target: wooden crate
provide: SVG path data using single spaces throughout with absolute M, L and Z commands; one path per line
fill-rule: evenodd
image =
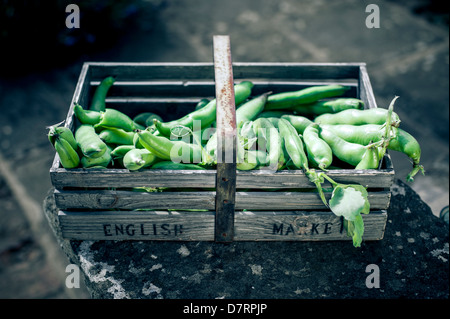
M 50 172 L 63 237 L 69 239 L 117 240 L 214 241 L 216 220 L 216 170 L 196 171 L 180 171 L 144 169 L 139 171 L 131 171 L 124 169 L 62 169 L 57 153 Z M 344 231 L 341 218 L 337 217 L 324 206 L 317 193 L 309 191 L 315 188 L 302 171 L 236 171 L 236 181 L 234 229 L 228 240 L 243 241 L 276 241 L 351 240 Z M 116 82 L 109 92 L 106 102 L 108 107 L 120 110 L 132 117 L 140 112 L 146 111 L 158 113 L 166 120 L 173 120 L 193 110 L 197 102 L 203 98 L 213 98 L 215 94 L 214 63 L 84 63 L 68 113 L 65 125 L 74 130 L 77 124 L 73 114 L 73 103 L 78 102 L 82 105 L 88 105 L 94 90 L 103 78 L 112 75 L 116 76 Z M 274 93 L 297 90 L 313 85 L 335 83 L 352 87 L 345 96 L 361 98 L 368 109 L 377 107 L 366 68 L 364 63 L 233 63 L 234 82 L 249 80 L 254 83 L 253 96 L 269 91 Z M 334 170 L 327 173 L 333 180 L 343 183 L 358 183 L 368 188 L 371 213 L 363 216 L 365 227 L 364 240 L 382 240 L 387 218 L 386 210 L 390 202 L 390 188 L 394 179 L 394 169 L 388 153 L 380 170 Z M 143 186 L 175 188 L 169 192 L 135 192 L 130 188 Z

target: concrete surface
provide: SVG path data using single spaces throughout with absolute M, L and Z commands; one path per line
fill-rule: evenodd
M 14 76 L 0 76 L 0 179 L 2 187 L 1 233 L 0 298 L 59 298 L 88 297 L 84 290 L 65 289 L 64 281 L 67 275 L 64 270 L 68 261 L 53 241 L 42 213 L 42 202 L 51 186 L 48 171 L 55 153 L 47 139 L 45 127 L 62 121 L 65 117 L 82 64 L 87 61 L 212 62 L 212 34 L 228 34 L 231 38 L 233 62 L 366 62 L 379 108 L 386 107 L 394 95 L 400 96 L 395 108 L 402 120 L 402 126 L 416 137 L 422 147 L 422 161 L 427 172 L 425 176 L 417 176 L 411 186 L 430 207 L 435 216 L 449 201 L 449 158 L 448 15 L 420 10 L 431 3 L 427 1 L 368 1 L 348 0 L 336 2 L 314 1 L 271 1 L 267 0 L 193 1 L 154 1 L 157 13 L 131 30 L 112 47 L 88 53 L 66 62 L 61 55 L 56 67 Z M 380 10 L 380 29 L 370 29 L 365 26 L 366 4 L 376 3 Z M 404 180 L 410 167 L 409 161 L 401 154 L 392 154 L 398 178 Z M 8 280 L 14 272 L 21 280 Z M 11 225 L 16 225 L 22 231 L 13 231 Z
M 448 224 L 431 213 L 430 209 L 408 185 L 397 180 L 391 188 L 392 197 L 390 207 L 387 211 L 387 222 L 383 239 L 379 241 L 364 241 L 359 249 L 354 248 L 351 241 L 305 242 L 288 241 L 284 242 L 273 241 L 220 243 L 191 241 L 187 242 L 76 240 L 64 240 L 59 236 L 63 248 L 80 269 L 88 290 L 94 299 L 185 299 L 191 301 L 197 299 L 334 299 L 449 299 L 449 239 Z M 57 233 L 60 228 L 57 217 L 58 210 L 53 197 L 49 195 L 44 204 L 45 213 Z M 377 269 L 376 279 L 368 275 Z

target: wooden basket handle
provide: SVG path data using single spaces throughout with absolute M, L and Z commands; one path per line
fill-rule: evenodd
M 215 205 L 216 210 L 215 219 L 215 242 L 229 242 L 233 241 L 234 235 L 234 220 L 235 206 L 236 184 L 236 112 L 235 103 L 234 84 L 231 55 L 230 40 L 229 36 L 215 35 L 213 39 L 216 99 L 217 103 L 216 108 L 217 150 L 216 198 Z

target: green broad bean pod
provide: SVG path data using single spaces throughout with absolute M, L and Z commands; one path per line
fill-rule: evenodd
M 290 122 L 291 124 L 296 130 L 299 134 L 303 134 L 304 130 L 311 124 L 314 122 L 304 116 L 296 115 L 284 115 L 280 117 Z
M 137 170 L 148 167 L 154 164 L 160 159 L 156 156 L 146 149 L 137 149 L 135 148 L 126 153 L 123 159 L 123 164 L 125 168 L 132 171 Z
M 200 108 L 190 113 L 179 119 L 169 122 L 163 122 L 156 120 L 154 120 L 157 129 L 162 135 L 167 136 L 171 136 L 171 130 L 176 127 L 181 126 L 187 127 L 192 130 L 194 121 L 200 121 L 202 129 L 210 126 L 216 119 L 216 99 L 212 99 L 207 105 Z M 236 105 L 240 104 L 247 99 L 250 95 L 253 87 L 253 83 L 249 81 L 244 81 L 234 86 L 235 96 L 235 101 Z
M 101 112 L 101 117 L 100 122 L 94 125 L 94 128 L 101 130 L 107 128 L 119 128 L 129 132 L 133 131 L 137 129 L 144 129 L 144 127 L 136 123 L 127 115 L 120 111 L 111 108 L 107 108 L 104 112 Z
M 267 98 L 270 93 L 266 93 L 249 100 L 241 105 L 236 111 L 236 123 L 238 127 L 242 126 L 245 122 L 251 121 L 254 119 L 262 112 L 267 101 Z M 215 132 L 209 139 L 205 147 L 208 154 L 214 159 L 216 155 L 217 145 L 217 133 Z
M 101 112 L 99 111 L 87 110 L 83 109 L 83 107 L 77 103 L 75 103 L 73 108 L 76 118 L 83 124 L 95 125 L 99 123 L 101 119 Z
M 126 153 L 136 148 L 135 147 L 134 145 L 120 145 L 118 146 L 117 146 L 112 150 L 111 155 L 114 160 L 122 158 L 126 155 Z
M 265 152 L 258 150 L 246 150 L 244 154 L 244 156 L 243 161 L 237 161 L 236 166 L 237 170 L 251 170 L 255 169 L 261 165 L 265 165 L 267 161 L 267 156 Z
M 48 127 L 49 131 L 48 136 L 48 138 L 51 144 L 54 145 L 57 138 L 62 138 L 66 140 L 71 146 L 75 151 L 78 151 L 78 145 L 76 140 L 72 132 L 69 128 L 60 126 L 57 124 L 52 126 Z
M 97 87 L 95 91 L 91 101 L 90 108 L 88 109 L 95 111 L 105 111 L 105 100 L 108 92 L 115 82 L 115 77 L 111 76 L 109 76 L 101 81 L 100 85 Z
M 103 142 L 95 131 L 94 127 L 92 125 L 84 124 L 79 126 L 75 132 L 75 138 L 81 151 L 84 156 L 94 158 L 100 157 L 107 151 L 107 146 L 105 142 Z
M 270 93 L 265 93 L 261 95 L 251 99 L 240 106 L 236 111 L 236 125 L 239 126 L 245 122 L 254 120 L 259 114 L 263 111 Z
M 283 150 L 283 140 L 276 126 L 271 122 L 269 118 L 259 118 L 254 121 L 253 130 L 258 140 L 258 145 L 262 146 L 268 152 L 266 164 L 272 169 L 278 170 L 282 168 L 286 162 L 286 157 Z
M 139 138 L 139 142 L 148 150 L 154 154 L 154 155 L 163 160 L 170 160 L 175 162 L 192 163 L 198 163 L 202 162 L 202 150 L 200 146 L 196 144 L 187 143 L 183 141 L 173 141 L 163 136 L 157 136 L 146 130 L 137 131 Z
M 354 166 L 358 165 L 361 161 L 366 149 L 363 145 L 348 142 L 338 136 L 331 131 L 326 129 L 320 128 L 319 133 L 320 138 L 326 142 L 330 147 L 334 155 L 342 161 Z
M 359 126 L 345 124 L 335 125 L 325 125 L 321 124 L 320 126 L 325 129 L 332 132 L 341 138 L 348 142 L 364 145 L 368 145 L 371 143 L 381 141 L 385 134 L 385 129 L 384 125 L 372 124 L 361 125 Z M 414 166 L 420 165 L 421 153 L 421 147 L 418 141 L 408 132 L 400 128 L 393 128 L 392 135 L 389 139 L 387 149 L 400 152 L 404 154 L 412 160 Z
M 152 112 L 144 112 L 135 116 L 133 119 L 134 122 L 144 127 L 147 127 L 153 125 L 153 119 L 158 119 L 156 120 L 162 121 L 162 117 Z
M 284 119 L 280 119 L 278 123 L 279 132 L 284 141 L 284 146 L 292 162 L 296 168 L 300 169 L 309 170 L 308 160 L 305 152 L 303 143 L 300 137 L 294 127 L 290 123 L 290 122 Z
M 364 103 L 362 100 L 354 98 L 339 98 L 337 99 L 319 101 L 312 103 L 299 105 L 291 109 L 295 114 L 301 115 L 316 116 L 321 115 L 327 113 L 337 113 L 349 109 L 364 109 Z
M 324 170 L 330 166 L 332 162 L 333 158 L 333 154 L 331 149 L 329 145 L 319 136 L 319 132 L 320 128 L 318 124 L 314 123 L 307 127 L 304 131 L 303 135 L 303 139 L 307 152 L 307 156 L 312 167 L 319 168 Z
M 376 124 L 384 124 L 388 116 L 388 109 L 378 108 L 371 108 L 369 109 L 360 110 L 356 109 L 350 109 L 338 112 L 339 113 L 330 113 L 324 114 L 317 116 L 314 120 L 315 123 L 324 124 L 348 124 L 353 125 Z M 391 119 L 391 124 L 397 126 L 401 123 L 398 115 L 394 112 L 392 112 Z
M 312 103 L 322 99 L 340 96 L 342 95 L 350 89 L 349 87 L 338 85 L 321 85 L 317 86 L 313 86 L 297 91 L 277 93 L 269 96 L 265 109 L 266 110 L 274 110 L 285 109 L 289 110 L 299 105 Z
M 87 168 L 102 167 L 106 168 L 110 164 L 112 160 L 112 156 L 111 155 L 112 150 L 108 145 L 106 150 L 101 156 L 97 157 L 91 157 L 83 156 L 80 161 L 83 168 Z
M 109 144 L 128 145 L 133 145 L 135 134 L 134 132 L 128 132 L 122 129 L 118 128 L 108 128 L 103 130 L 98 134 L 101 140 L 102 139 L 105 143 Z
M 379 152 L 377 148 L 372 146 L 373 147 L 368 147 L 362 157 L 361 161 L 356 165 L 355 169 L 377 169 L 379 166 L 380 160 L 379 156 Z
M 78 167 L 80 163 L 80 159 L 78 153 L 73 148 L 71 144 L 65 139 L 60 136 L 59 136 L 55 138 L 54 145 L 56 152 L 57 152 L 60 159 L 60 162 L 63 167 L 67 169 L 77 168 Z

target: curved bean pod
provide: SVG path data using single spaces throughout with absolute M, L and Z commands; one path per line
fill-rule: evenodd
M 338 136 L 329 130 L 321 128 L 319 131 L 320 138 L 324 140 L 330 147 L 334 155 L 341 160 L 351 165 L 355 166 L 359 164 L 366 150 L 366 148 L 362 145 L 348 142 Z
M 201 121 L 201 129 L 206 128 L 210 126 L 216 119 L 216 99 L 213 99 L 206 105 L 190 113 L 179 119 L 169 122 L 163 122 L 156 120 L 154 120 L 156 127 L 161 134 L 165 136 L 170 136 L 171 130 L 175 127 L 179 126 L 183 126 L 187 127 L 192 130 L 193 126 L 193 122 L 196 120 Z M 249 81 L 244 81 L 234 86 L 235 96 L 235 101 L 236 105 L 240 104 L 247 99 L 250 95 L 253 87 L 253 83 Z
M 101 112 L 92 110 L 84 110 L 82 106 L 77 103 L 76 103 L 73 108 L 75 116 L 76 116 L 79 121 L 83 124 L 85 124 L 94 125 L 99 123 L 101 119 Z
M 303 140 L 306 147 L 307 155 L 308 158 L 313 167 L 317 167 L 323 170 L 330 166 L 332 162 L 333 158 L 333 154 L 331 149 L 329 145 L 325 141 L 319 137 L 319 128 L 318 124 L 313 123 L 307 127 L 304 131 L 303 136 Z
M 59 137 L 65 139 L 71 146 L 75 151 L 78 151 L 78 145 L 72 132 L 69 128 L 60 126 L 57 123 L 56 125 L 50 126 L 49 129 L 48 138 L 51 144 L 54 145 L 57 138 Z
M 342 111 L 337 113 L 329 114 L 324 114 L 320 115 L 314 119 L 314 123 L 325 124 L 349 124 L 353 125 L 376 124 L 385 124 L 388 114 L 388 109 L 378 108 L 372 108 L 370 109 L 359 110 L 357 109 L 350 109 Z M 394 112 L 392 112 L 391 120 L 391 124 L 394 124 L 398 127 L 400 120 L 398 115 Z
M 356 165 L 355 169 L 377 169 L 379 166 L 380 159 L 379 158 L 378 149 L 375 147 L 368 147 L 362 157 L 361 161 Z
M 343 94 L 350 89 L 348 87 L 337 85 L 322 85 L 320 86 L 313 86 L 297 91 L 280 93 L 269 96 L 265 109 L 266 110 L 289 109 L 301 104 L 306 104 L 315 102 L 321 99 L 339 96 Z
M 304 130 L 311 124 L 314 122 L 304 116 L 296 115 L 284 115 L 280 117 L 290 122 L 295 129 L 296 129 L 299 134 L 303 134 Z
M 304 146 L 302 141 L 300 137 L 295 129 L 290 123 L 290 122 L 284 119 L 280 119 L 278 123 L 280 134 L 284 141 L 284 146 L 290 158 L 295 166 L 300 169 L 304 169 L 308 171 L 309 169 L 307 156 L 304 150 Z
M 80 159 L 77 152 L 75 151 L 69 142 L 65 139 L 61 137 L 57 137 L 55 140 L 54 145 L 55 149 L 59 156 L 61 164 L 64 168 L 69 169 L 78 167 L 80 163 Z
M 120 128 L 128 132 L 138 129 L 144 129 L 144 127 L 136 123 L 127 115 L 120 111 L 114 109 L 108 108 L 103 112 L 101 112 L 101 121 L 94 125 L 94 128 L 98 129 L 113 128 Z
M 111 152 L 112 150 L 108 145 L 106 150 L 101 156 L 97 157 L 89 157 L 83 156 L 80 161 L 82 166 L 82 167 L 86 168 L 103 167 L 105 168 L 111 163 L 112 159 Z
M 111 76 L 109 76 L 101 81 L 100 85 L 97 87 L 92 98 L 90 108 L 88 109 L 95 111 L 105 111 L 105 100 L 108 92 L 110 88 L 111 88 L 115 81 L 115 77 Z
M 84 156 L 93 158 L 100 157 L 106 152 L 107 148 L 106 143 L 102 141 L 96 132 L 93 126 L 87 124 L 83 124 L 76 130 L 75 134 L 75 138 L 77 142 L 80 149 Z
M 123 166 L 129 170 L 137 170 L 143 168 L 148 167 L 154 164 L 158 159 L 156 156 L 146 149 L 137 149 L 135 148 L 126 153 L 123 159 Z
M 118 128 L 110 128 L 102 130 L 98 135 L 105 143 L 111 144 L 128 145 L 133 145 L 135 134 L 134 132 L 128 132 L 122 129 Z
M 291 109 L 295 114 L 302 115 L 312 115 L 316 116 L 327 113 L 337 113 L 349 109 L 364 109 L 364 103 L 362 100 L 354 98 L 339 98 L 337 99 L 321 101 L 318 101 L 314 103 L 299 105 Z

